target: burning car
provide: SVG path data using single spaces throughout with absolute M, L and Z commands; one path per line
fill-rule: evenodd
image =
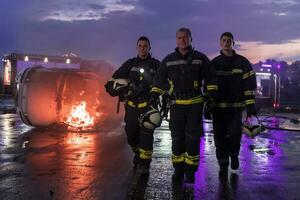
M 38 127 L 62 127 L 77 131 L 96 130 L 100 123 L 101 123 L 103 114 L 102 109 L 102 103 L 100 100 L 100 88 L 104 87 L 100 83 L 100 76 L 91 71 L 86 71 L 78 69 L 69 69 L 47 68 L 36 66 L 25 70 L 16 82 L 16 100 L 17 112 L 24 123 L 31 126 Z

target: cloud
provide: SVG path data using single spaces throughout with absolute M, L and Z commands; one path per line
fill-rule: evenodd
M 282 60 L 289 62 L 296 61 L 294 60 L 299 60 L 300 52 L 300 38 L 298 39 L 288 41 L 283 44 L 282 43 L 278 44 L 267 44 L 261 41 L 257 41 L 247 42 L 240 41 L 236 42 L 241 46 L 237 52 L 246 57 L 253 63 L 257 63 L 259 61 L 263 61 L 267 59 L 271 59 Z
M 258 4 L 274 4 L 283 5 L 292 6 L 300 3 L 295 0 L 253 0 L 253 3 Z
M 287 16 L 289 14 L 285 12 L 279 12 L 281 13 L 275 12 L 274 15 L 281 16 Z
M 43 21 L 51 20 L 68 22 L 79 21 L 100 20 L 106 18 L 110 14 L 116 12 L 129 12 L 134 10 L 135 6 L 133 4 L 125 3 L 120 2 L 122 1 L 112 0 L 108 0 L 99 2 L 99 1 L 92 0 L 84 1 L 78 4 L 77 1 L 71 0 L 66 1 L 60 2 L 50 5 L 44 15 L 40 16 L 40 20 Z

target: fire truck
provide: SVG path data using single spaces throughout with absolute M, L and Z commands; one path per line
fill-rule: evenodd
M 257 89 L 255 94 L 256 100 L 256 105 L 258 108 L 267 107 L 272 107 L 276 110 L 280 108 L 280 71 L 281 65 L 277 63 L 268 64 L 266 63 L 260 63 L 254 67 L 255 72 L 256 70 Z
M 72 53 L 68 53 L 61 56 L 39 55 L 35 54 L 9 53 L 11 54 L 4 55 L 2 59 L 2 66 L 0 73 L 0 81 L 1 79 L 0 88 L 0 93 L 7 95 L 13 95 L 15 86 L 15 79 L 26 69 L 33 66 L 41 66 L 47 68 L 67 68 L 80 69 L 80 63 L 81 59 L 76 55 Z

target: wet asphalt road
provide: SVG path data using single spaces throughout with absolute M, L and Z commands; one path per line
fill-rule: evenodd
M 155 132 L 154 153 L 149 177 L 140 177 L 132 168 L 132 154 L 127 144 L 120 118 L 107 120 L 100 131 L 81 133 L 31 129 L 23 124 L 15 114 L 2 114 L 0 118 L 0 199 L 119 199 L 184 199 L 182 185 L 171 184 L 172 167 L 170 159 L 171 153 L 171 140 L 167 122 Z M 201 159 L 194 188 L 194 199 L 244 199 L 267 200 L 271 199 L 290 200 L 300 200 L 300 132 L 279 130 L 268 131 L 253 139 L 243 136 L 240 158 L 240 169 L 235 171 L 229 170 L 228 177 L 220 179 L 218 175 L 218 166 L 214 155 L 215 151 L 210 123 L 205 123 L 206 133 L 201 142 L 200 149 Z

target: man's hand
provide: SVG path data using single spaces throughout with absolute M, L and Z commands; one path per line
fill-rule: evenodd
M 106 91 L 110 96 L 115 97 L 113 96 L 118 96 L 118 93 L 114 90 L 113 86 L 114 88 L 114 81 L 111 80 L 107 82 L 104 86 L 106 90 Z

